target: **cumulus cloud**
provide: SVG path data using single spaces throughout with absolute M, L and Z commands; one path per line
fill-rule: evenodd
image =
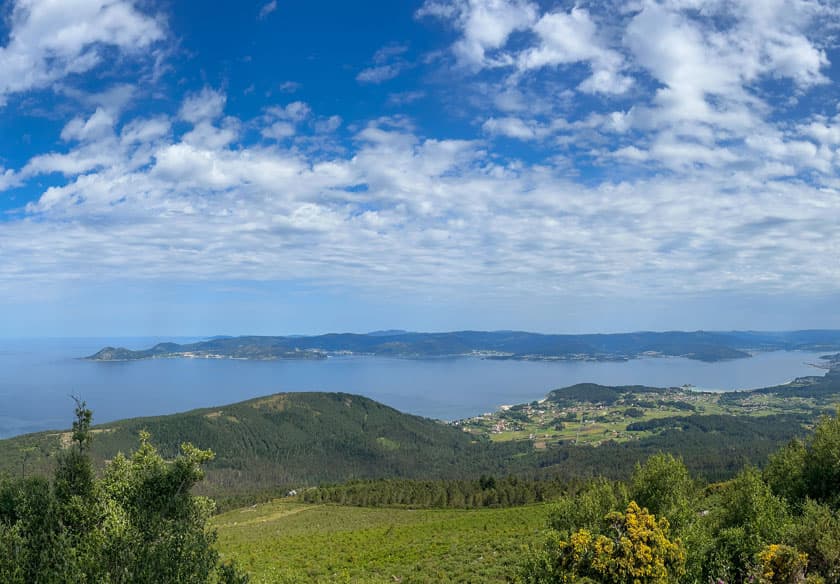
M 592 5 L 544 12 L 535 4 L 510 0 L 427 2 L 417 15 L 448 19 L 458 31 L 451 52 L 457 75 L 475 86 L 466 106 L 476 134 L 463 140 L 425 134 L 421 121 L 398 116 L 369 120 L 346 120 L 298 100 L 275 104 L 251 119 L 230 114 L 226 94 L 211 87 L 189 94 L 172 114 L 136 115 L 95 102 L 81 115 L 68 117 L 56 146 L 15 168 L 0 168 L 0 189 L 26 184 L 41 195 L 0 229 L 0 282 L 23 286 L 46 280 L 97 278 L 256 280 L 306 279 L 383 290 L 463 290 L 547 297 L 557 293 L 624 295 L 702 293 L 737 290 L 758 293 L 833 292 L 840 286 L 836 226 L 840 221 L 840 114 L 821 108 L 837 83 L 829 77 L 830 37 L 818 28 L 832 7 L 824 2 L 734 3 L 722 0 L 698 4 L 684 0 L 643 1 L 627 12 L 608 14 Z M 382 67 L 404 58 L 404 51 L 392 46 L 373 56 L 370 66 Z M 432 86 L 393 95 L 393 104 L 404 104 L 435 91 Z M 802 105 L 788 108 L 775 94 L 802 96 Z
M 196 123 L 216 120 L 220 116 L 224 110 L 226 100 L 226 96 L 222 93 L 216 90 L 209 88 L 205 88 L 199 92 L 191 95 L 182 103 L 179 116 L 187 122 Z
M 275 140 L 282 140 L 297 135 L 297 126 L 311 116 L 311 109 L 307 104 L 301 101 L 296 101 L 283 106 L 274 106 L 267 108 L 263 120 L 264 125 L 260 130 L 262 137 Z M 337 126 L 341 124 L 339 117 Z
M 132 0 L 81 0 L 73 2 L 56 2 L 48 0 L 18 0 L 13 3 L 9 20 L 9 33 L 7 45 L 0 47 L 0 105 L 10 94 L 46 88 L 56 81 L 71 75 L 86 73 L 101 63 L 104 48 L 114 48 L 128 55 L 136 55 L 164 38 L 165 33 L 158 20 L 138 10 Z
M 835 194 L 817 186 L 780 181 L 752 170 L 723 174 L 673 163 L 676 174 L 582 185 L 571 180 L 562 169 L 502 160 L 481 141 L 422 138 L 403 118 L 378 119 L 357 130 L 354 150 L 346 155 L 306 154 L 292 147 L 244 143 L 239 140 L 197 142 L 173 132 L 172 119 L 163 117 L 132 119 L 114 127 L 96 111 L 67 125 L 67 150 L 48 154 L 65 163 L 66 184 L 47 188 L 22 219 L 6 224 L 0 234 L 0 280 L 8 282 L 94 278 L 250 279 L 254 280 L 311 279 L 385 290 L 462 289 L 509 290 L 538 297 L 560 290 L 570 294 L 650 294 L 748 289 L 753 291 L 832 290 L 840 283 L 840 267 L 824 260 L 835 252 L 833 228 L 840 220 Z M 314 116 L 302 101 L 278 106 L 255 120 L 233 120 L 215 108 L 197 108 L 195 104 L 224 101 L 188 96 L 180 112 L 211 111 L 194 119 L 221 133 L 226 123 L 266 130 L 281 121 L 296 125 Z M 683 160 L 685 143 L 663 140 L 652 142 L 648 151 L 626 147 L 621 154 L 628 159 Z M 499 119 L 485 129 L 513 136 L 551 131 L 525 120 Z M 710 166 L 730 163 L 730 152 L 697 144 L 690 157 L 706 158 Z M 834 120 L 825 119 L 803 127 L 832 142 Z M 30 161 L 29 175 L 56 170 L 41 159 Z M 804 149 L 791 161 L 804 160 L 814 152 Z M 606 123 L 603 118 L 585 122 L 591 128 Z M 584 126 L 565 123 L 563 132 Z
M 723 0 L 699 3 L 680 0 L 644 0 L 616 12 L 608 3 L 547 10 L 520 0 L 474 0 L 446 3 L 428 0 L 418 12 L 418 16 L 438 18 L 455 29 L 459 36 L 450 49 L 458 64 L 472 68 L 477 99 L 489 110 L 480 124 L 487 134 L 545 141 L 554 132 L 561 132 L 569 110 L 578 108 L 601 117 L 602 125 L 581 138 L 605 154 L 594 133 L 614 144 L 613 152 L 628 160 L 642 160 L 671 169 L 696 165 L 748 164 L 757 156 L 774 156 L 780 169 L 805 148 L 790 128 L 775 128 L 771 118 L 785 107 L 782 100 L 770 101 L 768 92 L 797 96 L 827 83 L 828 47 L 834 38 L 827 27 L 840 16 L 840 8 L 826 0 L 788 0 L 777 2 L 730 2 Z M 821 160 L 812 167 L 821 172 L 829 172 L 833 153 L 825 149 L 816 153 Z M 591 102 L 590 94 L 599 95 L 600 102 Z M 610 99 L 620 104 L 610 112 Z M 557 145 L 570 142 L 557 136 Z M 756 137 L 776 134 L 773 140 Z M 621 115 L 620 125 L 610 115 Z
M 582 62 L 589 63 L 593 73 L 578 86 L 583 92 L 592 93 L 621 94 L 628 90 L 632 83 L 632 79 L 620 73 L 624 65 L 621 54 L 606 47 L 599 37 L 596 26 L 586 10 L 576 7 L 567 13 L 562 11 L 544 14 L 532 28 L 539 38 L 539 44 L 518 54 L 517 64 L 521 70 L 527 70 L 550 66 L 565 65 Z
M 461 65 L 474 69 L 505 64 L 510 59 L 503 55 L 495 56 L 493 52 L 504 47 L 512 33 L 530 28 L 537 19 L 538 10 L 536 5 L 526 0 L 457 0 L 453 2 L 441 2 L 437 0 L 428 0 L 417 12 L 417 17 L 435 17 L 451 20 L 463 35 L 453 46 L 453 52 Z

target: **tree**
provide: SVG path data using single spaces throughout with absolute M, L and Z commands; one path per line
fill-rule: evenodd
M 771 456 L 764 471 L 764 478 L 775 494 L 784 498 L 793 505 L 799 505 L 804 501 L 808 489 L 805 479 L 805 470 L 807 451 L 805 441 L 794 439 Z
M 804 458 L 804 480 L 807 496 L 818 501 L 825 502 L 835 508 L 840 507 L 840 491 L 838 487 L 840 483 L 840 419 L 836 416 L 822 418 L 815 428 L 813 433 L 808 441 Z
M 768 485 L 762 480 L 761 473 L 753 468 L 747 468 L 731 481 L 717 487 L 716 491 L 706 502 L 708 513 L 701 521 L 695 522 L 685 534 L 686 544 L 690 551 L 688 564 L 689 582 L 714 582 L 718 580 L 729 583 L 746 581 L 751 575 L 757 556 L 766 546 L 782 541 L 791 518 L 785 501 L 774 495 Z
M 793 505 L 799 508 L 808 498 L 827 504 L 836 509 L 840 506 L 840 491 L 837 487 L 840 482 L 840 420 L 837 416 L 833 417 L 824 416 L 817 424 L 812 435 L 805 441 L 794 440 L 771 457 L 764 475 L 774 492 L 788 500 Z
M 808 499 L 803 506 L 801 516 L 797 517 L 792 528 L 788 539 L 796 548 L 807 554 L 809 571 L 821 574 L 829 584 L 837 584 L 840 580 L 840 519 L 837 512 L 832 510 L 827 506 Z
M 142 434 L 140 448 L 129 457 L 120 454 L 107 466 L 101 479 L 96 478 L 89 455 L 92 416 L 85 403 L 77 400 L 70 447 L 61 454 L 52 482 L 42 479 L 24 479 L 0 483 L 0 581 L 10 584 L 26 583 L 107 582 L 114 584 L 173 582 L 192 584 L 239 584 L 248 581 L 234 566 L 221 563 L 214 546 L 216 534 L 206 526 L 213 511 L 213 501 L 190 494 L 192 487 L 203 479 L 202 465 L 212 458 L 212 453 L 184 443 L 180 455 L 171 461 L 164 460 L 150 442 L 148 434 Z
M 646 508 L 655 515 L 667 517 L 672 526 L 678 530 L 683 528 L 693 515 L 691 502 L 695 492 L 694 483 L 681 459 L 677 459 L 673 455 L 660 453 L 652 456 L 642 465 L 637 464 L 631 480 L 630 495 L 641 506 Z
M 604 519 L 607 514 L 618 509 L 625 508 L 629 500 L 626 488 L 622 483 L 615 483 L 602 479 L 597 479 L 586 486 L 575 496 L 561 498 L 554 506 L 549 516 L 549 526 L 563 537 L 567 537 L 574 531 L 583 528 L 598 531 L 604 527 Z

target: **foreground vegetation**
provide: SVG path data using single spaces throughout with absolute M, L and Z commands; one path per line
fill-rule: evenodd
M 764 473 L 748 466 L 731 481 L 705 486 L 693 481 L 682 462 L 669 455 L 656 455 L 638 467 L 628 484 L 597 481 L 574 496 L 565 497 L 551 510 L 549 537 L 520 568 L 519 578 L 530 583 L 593 581 L 620 584 L 633 582 L 680 583 L 837 583 L 840 576 L 840 419 L 825 417 L 805 441 L 793 441 L 771 457 Z
M 628 481 L 595 480 L 582 485 L 570 485 L 550 503 L 508 507 L 498 498 L 491 509 L 413 509 L 404 502 L 416 494 L 436 491 L 431 481 L 384 481 L 368 484 L 372 508 L 313 503 L 328 492 L 360 505 L 365 484 L 318 489 L 305 496 L 242 509 L 215 517 L 223 557 L 236 559 L 260 582 L 518 582 L 522 584 L 578 583 L 625 584 L 832 584 L 840 582 L 840 419 L 825 417 L 806 440 L 793 441 L 772 456 L 763 472 L 748 466 L 729 481 L 709 484 L 692 477 L 680 459 L 667 454 L 656 454 L 637 467 Z M 491 493 L 502 486 L 486 478 L 474 487 Z M 445 496 L 428 504 L 451 507 Z M 391 493 L 390 506 L 379 498 L 386 492 Z M 444 482 L 437 485 L 439 493 L 452 486 Z
M 51 480 L 41 478 L 0 481 L 0 581 L 5 584 L 122 583 L 126 584 L 171 582 L 199 584 L 234 584 L 248 582 L 233 565 L 221 563 L 214 545 L 216 534 L 205 526 L 213 511 L 212 501 L 190 494 L 191 488 L 203 478 L 201 468 L 213 455 L 185 443 L 180 455 L 171 462 L 164 461 L 148 441 L 148 435 L 141 436 L 141 445 L 130 457 L 118 456 L 108 464 L 101 478 L 96 479 L 89 453 L 91 412 L 78 404 L 69 448 L 62 452 Z
M 53 477 L 0 480 L 0 581 L 14 584 L 36 582 L 189 582 L 213 584 L 255 582 L 478 582 L 642 584 L 840 584 L 840 418 L 824 416 L 804 439 L 794 439 L 772 454 L 762 470 L 748 464 L 727 481 L 710 483 L 693 475 L 679 457 L 659 452 L 636 464 L 626 481 L 614 481 L 602 476 L 585 482 L 485 476 L 475 480 L 386 479 L 312 488 L 285 499 L 230 511 L 211 519 L 214 503 L 193 493 L 213 455 L 185 443 L 179 455 L 167 463 L 143 433 L 139 448 L 127 457 L 119 453 L 96 479 L 91 457 L 90 412 L 80 405 L 67 448 L 58 456 Z

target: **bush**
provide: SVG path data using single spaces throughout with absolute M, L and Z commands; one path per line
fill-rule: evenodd
M 102 479 L 95 479 L 89 455 L 91 413 L 81 403 L 77 403 L 72 446 L 60 455 L 52 482 L 39 478 L 0 483 L 0 581 L 6 584 L 77 582 L 108 582 L 113 584 L 175 582 L 189 584 L 242 584 L 248 579 L 233 566 L 222 564 L 214 547 L 216 535 L 206 526 L 214 508 L 211 500 L 192 495 L 190 491 L 203 477 L 202 465 L 212 458 L 212 453 L 184 444 L 180 455 L 172 461 L 165 461 L 150 443 L 148 434 L 142 434 L 140 448 L 129 457 L 119 455 L 107 466 Z
M 669 524 L 665 518 L 657 518 L 631 501 L 624 512 L 611 512 L 603 518 L 606 528 L 599 532 L 581 529 L 571 534 L 568 539 L 562 539 L 557 532 L 549 537 L 542 552 L 533 555 L 522 569 L 521 580 L 528 584 L 545 584 L 588 581 L 587 579 L 604 584 L 676 584 L 684 574 L 685 551 L 678 540 L 669 540 Z

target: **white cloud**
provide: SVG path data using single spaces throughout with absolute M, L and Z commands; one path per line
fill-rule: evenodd
M 287 120 L 295 123 L 299 123 L 311 115 L 311 109 L 305 102 L 299 101 L 295 101 L 283 106 L 274 106 L 267 109 L 268 115 L 278 119 Z
M 54 153 L 53 166 L 32 160 L 29 172 L 47 172 L 63 159 L 68 183 L 46 189 L 27 217 L 5 224 L 0 234 L 0 280 L 20 283 L 78 278 L 231 279 L 312 279 L 380 290 L 413 289 L 507 291 L 539 298 L 557 289 L 577 294 L 651 294 L 748 289 L 752 291 L 833 290 L 840 284 L 840 269 L 832 262 L 833 228 L 840 220 L 836 195 L 812 186 L 773 179 L 786 168 L 778 163 L 761 172 L 718 172 L 734 155 L 696 141 L 689 147 L 677 138 L 653 140 L 650 150 L 628 146 L 618 153 L 630 162 L 669 161 L 677 175 L 583 185 L 571 181 L 560 168 L 500 161 L 481 141 L 426 139 L 415 134 L 403 118 L 383 119 L 363 127 L 352 152 L 345 155 L 305 154 L 293 148 L 193 140 L 172 134 L 171 122 L 163 118 L 129 120 L 119 132 L 94 132 L 85 141 L 68 144 L 66 153 Z M 287 104 L 258 119 L 197 123 L 223 133 L 225 123 L 265 130 L 283 119 L 303 121 L 312 115 L 305 103 Z M 507 135 L 586 131 L 612 118 L 607 116 L 549 130 L 527 120 L 499 119 L 484 125 Z M 782 147 L 777 143 L 762 147 L 797 164 L 815 153 L 805 145 Z M 687 159 L 705 161 L 705 169 L 681 163 Z M 73 126 L 83 128 L 97 113 Z
M 276 11 L 277 7 L 277 0 L 272 0 L 268 2 L 261 7 L 258 16 L 260 20 L 267 18 L 271 14 Z
M 490 117 L 482 126 L 485 132 L 523 140 L 528 140 L 536 138 L 541 132 L 531 124 L 529 124 L 518 118 L 512 117 L 494 118 Z
M 282 140 L 294 136 L 297 132 L 294 124 L 286 121 L 277 121 L 266 127 L 262 128 L 261 135 L 266 138 L 276 140 Z
M 264 138 L 280 141 L 293 137 L 298 133 L 297 126 L 311 116 L 311 109 L 305 102 L 299 101 L 295 101 L 283 106 L 274 106 L 267 108 L 263 120 L 263 126 L 260 131 Z
M 0 169 L 0 190 L 23 183 L 33 190 L 43 174 L 58 173 L 38 199 L 0 229 L 0 281 L 15 286 L 77 278 L 269 280 L 306 279 L 385 291 L 416 290 L 544 296 L 560 291 L 581 296 L 704 293 L 733 290 L 757 293 L 833 292 L 840 286 L 840 265 L 825 259 L 837 257 L 840 116 L 820 110 L 818 98 L 788 112 L 772 95 L 779 91 L 803 96 L 829 88 L 826 40 L 813 31 L 816 4 L 790 1 L 791 18 L 779 19 L 778 3 L 707 2 L 700 11 L 692 0 L 640 2 L 634 11 L 610 16 L 588 7 L 542 13 L 531 3 L 465 1 L 426 4 L 419 14 L 450 17 L 460 33 L 452 49 L 460 64 L 474 67 L 476 98 L 462 100 L 478 137 L 459 140 L 423 135 L 422 124 L 405 117 L 345 121 L 298 100 L 269 107 L 253 120 L 227 115 L 225 94 L 209 88 L 187 96 L 177 115 L 131 118 L 126 108 L 90 103 L 85 114 L 67 122 L 56 150 L 35 156 L 19 169 Z M 520 149 L 498 149 L 496 135 L 534 143 Z M 373 66 L 383 66 L 405 54 L 395 48 L 373 57 Z M 405 94 L 394 101 L 403 103 L 422 95 Z M 455 74 L 471 82 L 461 67 Z
M 362 69 L 356 77 L 356 80 L 363 83 L 370 83 L 377 84 L 391 79 L 399 75 L 403 67 L 401 64 L 389 64 Z
M 302 88 L 302 84 L 298 82 L 292 81 L 285 81 L 280 84 L 278 88 L 281 92 L 286 93 L 294 93 L 298 91 Z
M 388 45 L 377 50 L 372 59 L 374 66 L 368 67 L 359 72 L 356 77 L 356 80 L 361 83 L 365 83 L 378 84 L 394 78 L 411 65 L 401 57 L 408 49 L 408 45 Z
M 532 28 L 540 40 L 539 44 L 519 54 L 517 60 L 518 67 L 523 70 L 528 70 L 551 66 L 572 64 L 582 62 L 589 63 L 593 73 L 579 85 L 579 89 L 588 93 L 620 94 L 626 92 L 632 84 L 632 79 L 620 73 L 624 65 L 622 56 L 617 52 L 606 47 L 599 37 L 595 23 L 586 10 L 576 7 L 567 13 L 562 11 L 544 14 Z
M 742 126 L 754 126 L 753 110 L 764 106 L 760 97 L 751 86 L 763 78 L 789 79 L 798 87 L 805 88 L 825 80 L 821 70 L 827 63 L 826 54 L 808 39 L 805 32 L 810 24 L 806 14 L 810 2 L 785 2 L 732 4 L 722 3 L 710 5 L 710 17 L 730 20 L 731 24 L 725 28 L 713 28 L 687 10 L 683 11 L 678 2 L 662 3 L 646 2 L 643 9 L 628 24 L 625 40 L 637 63 L 649 71 L 652 76 L 665 86 L 656 93 L 656 102 L 669 121 L 687 120 L 713 123 L 724 121 L 731 127 L 736 120 L 727 114 L 742 118 Z
M 226 96 L 220 92 L 209 88 L 205 88 L 199 92 L 191 95 L 184 101 L 181 107 L 179 115 L 184 120 L 195 124 L 201 122 L 214 121 L 222 115 L 226 102 Z
M 419 90 L 412 90 L 408 91 L 398 92 L 389 94 L 388 99 L 388 105 L 400 106 L 412 103 L 422 99 L 427 95 L 425 91 Z
M 771 120 L 785 104 L 768 96 L 768 92 L 783 92 L 795 98 L 827 82 L 827 48 L 834 40 L 827 28 L 840 17 L 840 9 L 825 0 L 776 0 L 768 2 L 747 2 L 676 0 L 643 0 L 616 11 L 609 5 L 590 4 L 545 11 L 532 4 L 505 0 L 444 3 L 429 0 L 417 14 L 447 21 L 460 35 L 450 48 L 459 63 L 474 69 L 474 102 L 486 110 L 477 116 L 485 133 L 545 142 L 551 136 L 558 147 L 589 145 L 596 156 L 612 157 L 604 145 L 612 142 L 612 151 L 625 161 L 638 160 L 647 168 L 688 169 L 694 165 L 723 167 L 805 168 L 829 174 L 837 154 L 829 145 L 817 150 L 810 164 L 795 158 L 808 149 L 797 134 Z M 568 113 L 578 107 L 589 110 L 589 119 L 568 120 Z M 581 94 L 597 94 L 604 104 L 594 103 Z M 620 99 L 618 108 L 608 102 Z
M 0 166 L 0 193 L 8 189 L 19 185 L 21 181 L 16 172 L 11 169 L 6 169 Z
M 95 139 L 112 133 L 115 122 L 115 120 L 111 113 L 101 108 L 99 108 L 87 119 L 83 119 L 79 117 L 73 119 L 64 127 L 61 133 L 62 140 L 69 141 L 74 140 L 83 141 Z
M 313 124 L 314 130 L 318 133 L 331 133 L 336 131 L 341 126 L 343 121 L 341 117 L 337 115 L 334 115 L 327 118 L 316 120 Z
M 487 53 L 503 48 L 511 34 L 517 31 L 529 29 L 537 19 L 537 6 L 526 0 L 459 0 L 449 3 L 443 3 L 436 0 L 430 0 L 425 3 L 417 13 L 418 17 L 431 16 L 453 20 L 454 25 L 462 32 L 462 38 L 455 43 L 453 50 L 460 64 L 475 69 L 502 64 L 508 59 L 502 57 L 488 57 Z
M 158 20 L 139 11 L 131 0 L 78 0 L 63 2 L 47 0 L 17 0 L 12 7 L 9 22 L 9 35 L 7 44 L 0 48 L 0 105 L 10 94 L 45 88 L 65 77 L 90 71 L 102 61 L 102 48 L 113 47 L 126 54 L 136 55 L 164 37 L 164 31 Z
M 158 116 L 153 118 L 141 119 L 135 119 L 123 126 L 121 133 L 121 141 L 126 144 L 139 144 L 141 145 L 151 143 L 165 136 L 170 132 L 171 126 L 170 120 L 164 116 Z

